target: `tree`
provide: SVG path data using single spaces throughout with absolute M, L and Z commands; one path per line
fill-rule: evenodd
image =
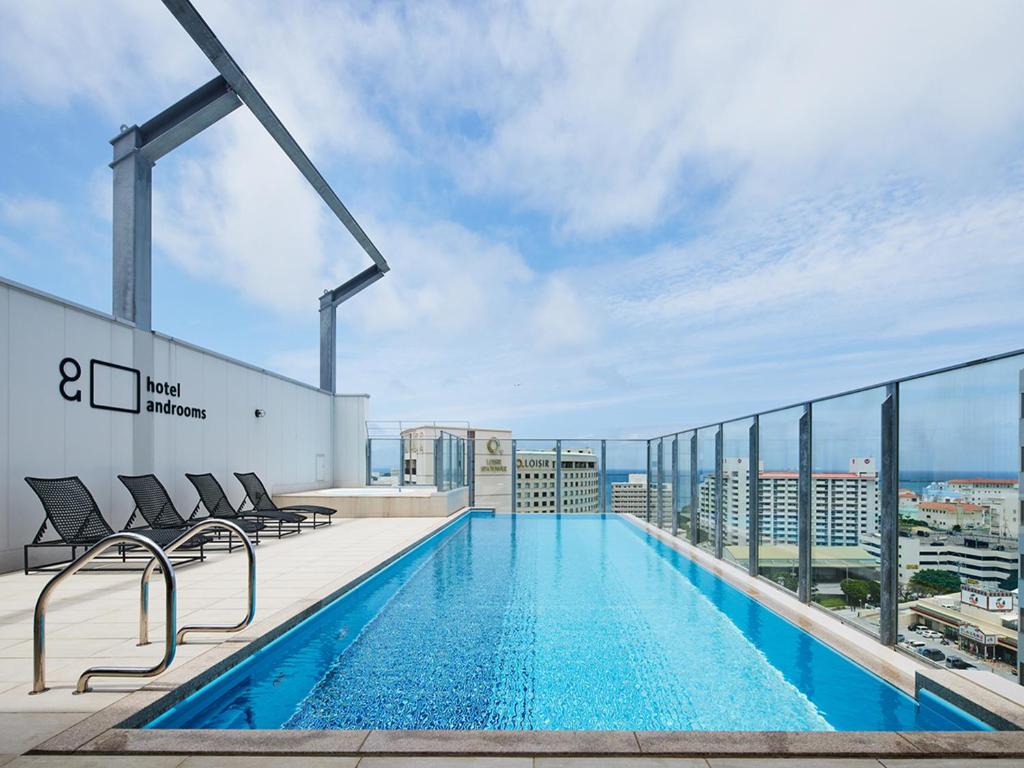
M 1019 576 L 1016 570 L 998 584 L 999 589 L 1010 590 L 1016 589 L 1018 585 Z
M 945 594 L 959 591 L 961 585 L 959 577 L 954 573 L 948 571 L 936 569 L 925 569 L 917 572 L 909 582 L 919 591 L 926 594 Z
M 840 588 L 850 605 L 861 606 L 868 600 L 870 593 L 870 582 L 858 579 L 848 578 L 840 581 Z

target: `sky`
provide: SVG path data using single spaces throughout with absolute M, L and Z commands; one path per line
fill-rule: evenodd
M 1024 3 L 635 2 L 606 4 L 538 2 L 458 3 L 196 0 L 197 7 L 390 262 L 389 274 L 339 309 L 339 391 L 369 393 L 372 419 L 458 419 L 534 437 L 647 437 L 1024 347 L 1024 45 Z M 110 140 L 123 125 L 143 122 L 217 73 L 158 0 L 41 0 L 0 6 L 0 276 L 110 312 Z M 311 383 L 318 382 L 318 296 L 370 263 L 244 107 L 158 163 L 154 171 L 154 329 Z

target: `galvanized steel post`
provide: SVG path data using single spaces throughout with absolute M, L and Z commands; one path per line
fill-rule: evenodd
M 607 499 L 606 484 L 607 478 L 606 455 L 606 440 L 602 439 L 600 446 L 600 464 L 599 479 L 600 485 L 599 489 L 600 507 L 601 514 L 607 514 Z
M 671 455 L 672 478 L 671 489 L 671 508 L 672 512 L 671 531 L 673 536 L 678 536 L 678 523 L 679 511 L 678 507 L 679 489 L 678 443 L 679 439 L 678 434 L 673 437 Z
M 899 586 L 898 576 L 899 538 L 898 500 L 899 484 L 899 389 L 898 382 L 886 386 L 886 396 L 881 407 L 881 474 L 880 479 L 880 642 L 890 647 L 897 643 Z
M 555 484 L 556 502 L 556 514 L 560 514 L 562 510 L 562 461 L 561 440 L 556 440 L 555 460 L 556 460 Z
M 754 415 L 749 431 L 748 504 L 748 571 L 750 575 L 756 576 L 759 570 L 758 557 L 759 549 L 760 509 L 759 430 L 759 416 Z
M 811 596 L 812 541 L 813 533 L 812 520 L 813 516 L 812 477 L 812 405 L 808 403 L 803 406 L 803 412 L 799 421 L 799 467 L 798 490 L 798 597 L 802 602 L 809 603 Z
M 714 512 L 716 521 L 715 526 L 714 553 L 716 558 L 721 559 L 723 555 L 723 532 L 724 510 L 723 475 L 724 449 L 723 445 L 724 439 L 724 426 L 719 424 L 715 434 L 715 491 Z
M 698 544 L 699 536 L 699 483 L 698 438 L 696 430 L 691 434 L 690 463 L 690 541 L 694 544 Z
M 514 438 L 511 442 L 511 508 L 510 512 L 515 513 L 517 510 L 517 479 L 517 442 Z

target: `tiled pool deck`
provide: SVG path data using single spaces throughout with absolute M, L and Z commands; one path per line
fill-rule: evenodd
M 770 733 L 630 732 L 148 731 L 116 727 L 201 674 L 205 680 L 264 642 L 273 629 L 315 610 L 322 602 L 452 520 L 432 518 L 343 519 L 332 526 L 280 541 L 268 539 L 258 549 L 257 615 L 253 625 L 240 634 L 198 636 L 180 647 L 172 669 L 151 680 L 94 680 L 94 692 L 79 697 L 71 694 L 80 671 L 95 664 L 149 664 L 161 657 L 161 644 L 136 647 L 138 574 L 81 574 L 68 581 L 52 602 L 48 619 L 48 693 L 31 697 L 31 619 L 34 602 L 47 576 L 0 575 L 0 765 L 74 768 L 78 766 L 261 766 L 266 765 L 361 766 L 553 768 L 560 766 L 736 767 L 741 766 L 932 766 L 1024 766 L 1024 730 L 989 733 Z M 922 680 L 954 691 L 966 703 L 977 703 L 1001 713 L 1012 728 L 1024 726 L 1024 711 L 1014 700 L 1018 691 L 986 692 L 962 676 L 941 670 L 928 670 L 900 654 L 885 649 L 818 610 L 806 606 L 673 539 L 673 545 L 753 596 L 909 690 Z M 243 610 L 244 555 L 236 551 L 178 571 L 179 626 L 197 621 L 234 622 Z M 162 585 L 154 579 L 151 598 L 151 637 L 160 638 Z

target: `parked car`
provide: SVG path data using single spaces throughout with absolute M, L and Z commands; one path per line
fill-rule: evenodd
M 959 657 L 953 656 L 949 656 L 945 665 L 953 669 L 970 669 L 975 668 L 975 665 L 969 663 Z
M 919 649 L 925 647 L 926 644 L 922 641 L 918 640 L 911 640 L 907 642 L 912 648 Z
M 946 658 L 945 654 L 940 650 L 933 648 L 923 648 L 918 650 L 919 654 L 935 662 L 943 662 Z

